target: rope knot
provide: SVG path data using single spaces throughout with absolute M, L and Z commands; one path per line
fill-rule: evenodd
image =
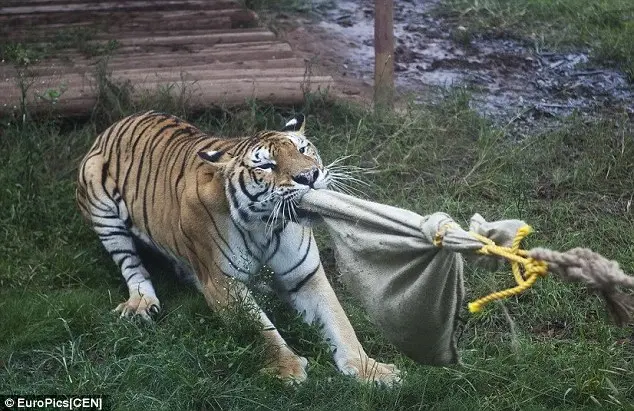
M 494 292 L 486 296 L 472 302 L 467 306 L 472 313 L 479 312 L 487 304 L 493 301 L 507 298 L 519 294 L 529 288 L 534 284 L 538 277 L 547 275 L 548 269 L 548 264 L 544 261 L 529 257 L 527 251 L 520 248 L 522 240 L 533 231 L 530 226 L 526 225 L 519 228 L 510 248 L 497 245 L 490 239 L 476 233 L 470 233 L 484 244 L 477 252 L 481 254 L 501 257 L 511 262 L 512 270 L 517 286 L 505 290 Z

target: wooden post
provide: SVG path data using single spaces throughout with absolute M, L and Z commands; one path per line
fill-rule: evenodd
M 375 0 L 375 13 L 374 36 L 375 56 L 374 97 L 375 109 L 379 110 L 384 109 L 393 109 L 394 99 L 394 44 L 393 21 L 393 0 Z

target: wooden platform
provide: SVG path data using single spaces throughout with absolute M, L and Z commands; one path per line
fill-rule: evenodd
M 175 94 L 185 93 L 188 103 L 194 107 L 241 104 L 252 98 L 272 103 L 293 104 L 302 102 L 305 92 L 328 88 L 333 80 L 325 76 L 312 77 L 307 75 L 305 61 L 296 57 L 287 43 L 278 41 L 271 31 L 258 27 L 256 13 L 241 7 L 237 0 L 122 0 L 102 1 L 80 0 L 3 0 L 0 9 L 0 42 L 13 47 L 21 42 L 27 48 L 43 50 L 44 57 L 19 68 L 13 61 L 0 62 L 0 113 L 19 112 L 22 95 L 17 79 L 21 74 L 29 85 L 26 99 L 30 112 L 52 109 L 63 114 L 81 114 L 91 112 L 97 97 L 96 72 L 104 66 L 115 84 L 132 84 L 132 97 L 137 98 L 160 89 Z

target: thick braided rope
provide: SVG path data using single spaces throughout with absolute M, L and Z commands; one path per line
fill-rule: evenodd
M 616 261 L 609 260 L 597 253 L 587 248 L 575 248 L 563 253 L 543 248 L 535 248 L 527 253 L 533 258 L 548 262 L 551 271 L 557 273 L 563 280 L 583 283 L 591 290 L 602 296 L 605 301 L 609 312 L 618 325 L 627 325 L 631 320 L 634 313 L 634 297 L 620 291 L 618 287 L 629 289 L 634 289 L 634 277 L 630 276 L 623 272 Z

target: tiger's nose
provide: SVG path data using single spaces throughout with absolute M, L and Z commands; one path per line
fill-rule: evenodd
M 297 183 L 308 186 L 312 188 L 314 184 L 319 176 L 319 169 L 316 167 L 304 170 L 291 178 Z

